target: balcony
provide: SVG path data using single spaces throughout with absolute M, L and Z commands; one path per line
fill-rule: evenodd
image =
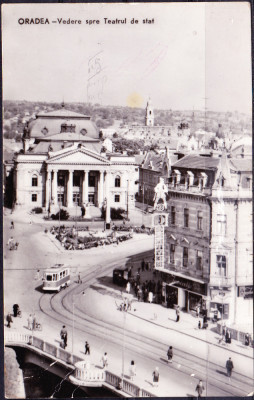
M 209 188 L 202 188 L 198 186 L 192 185 L 193 186 L 188 186 L 185 184 L 175 184 L 169 183 L 168 186 L 168 191 L 177 192 L 181 192 L 200 195 L 206 196 L 204 195 L 210 195 L 211 193 L 211 189 Z
M 234 278 L 232 277 L 219 276 L 211 275 L 210 278 L 210 284 L 211 286 L 224 287 L 232 287 L 232 286 L 234 283 Z

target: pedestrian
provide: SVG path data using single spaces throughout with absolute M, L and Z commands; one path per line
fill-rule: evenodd
M 249 346 L 250 342 L 250 336 L 247 332 L 245 335 L 245 346 Z
M 15 222 L 11 221 L 11 229 L 14 229 L 14 223 Z
M 173 354 L 173 350 L 172 346 L 169 346 L 167 353 L 168 361 L 170 363 L 172 363 Z
M 134 377 L 136 374 L 136 366 L 134 360 L 132 360 L 130 366 L 130 378 L 133 382 Z
M 33 329 L 33 318 L 31 313 L 28 318 L 28 329 L 31 330 Z
M 232 374 L 232 371 L 234 367 L 233 363 L 231 359 L 231 358 L 230 356 L 226 363 L 227 376 L 230 378 Z
M 79 272 L 78 277 L 78 283 L 82 283 L 81 276 Z
M 106 351 L 102 357 L 102 359 L 103 369 L 108 366 L 108 357 Z
M 85 355 L 88 355 L 86 354 L 90 355 L 90 346 L 88 342 L 86 340 L 85 345 Z
M 139 287 L 137 295 L 138 301 L 140 301 L 142 297 L 142 289 L 140 288 Z
M 198 325 L 198 329 L 201 329 L 201 321 L 199 319 Z
M 200 312 L 200 308 L 198 304 L 196 307 L 196 317 L 199 317 Z
M 60 332 L 60 336 L 63 342 L 64 348 L 67 346 L 67 331 L 65 325 L 63 325 L 61 330 Z
M 227 328 L 225 338 L 225 342 L 229 344 L 231 343 L 231 334 L 229 330 Z
M 157 366 L 153 372 L 152 377 L 153 375 L 153 386 L 154 386 L 158 387 L 159 379 L 159 369 Z
M 130 283 L 128 280 L 126 287 L 126 291 L 129 295 L 130 291 Z
M 148 299 L 149 303 L 152 303 L 153 301 L 153 293 L 150 291 L 148 295 Z
M 179 322 L 180 318 L 180 311 L 179 306 L 177 306 L 176 311 L 176 322 Z
M 202 380 L 199 380 L 199 383 L 197 385 L 195 390 L 197 391 L 198 395 L 197 397 L 200 398 L 202 397 L 202 394 L 204 390 L 204 388 Z
M 223 323 L 222 328 L 222 335 L 225 336 L 226 334 L 226 328 L 225 323 Z
M 19 305 L 18 304 L 14 304 L 13 307 L 13 316 L 16 317 L 18 316 L 19 309 Z
M 9 237 L 7 244 L 9 248 L 9 250 L 12 250 L 14 246 L 14 239 L 12 236 L 10 239 Z
M 37 323 L 35 314 L 33 315 L 33 319 L 32 326 L 33 330 L 36 330 L 36 327 Z
M 6 317 L 7 325 L 8 328 L 11 328 L 11 324 L 13 321 L 10 313 L 9 311 Z

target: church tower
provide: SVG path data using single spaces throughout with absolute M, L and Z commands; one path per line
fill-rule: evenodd
M 154 126 L 154 113 L 151 101 L 150 97 L 147 103 L 146 110 L 146 114 L 145 125 L 148 126 Z

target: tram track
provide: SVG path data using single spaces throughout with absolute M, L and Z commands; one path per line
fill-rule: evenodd
M 119 265 L 120 261 L 112 263 L 102 268 L 101 266 L 81 277 L 85 284 L 68 288 L 57 294 L 43 294 L 40 299 L 40 308 L 44 314 L 60 322 L 71 325 L 73 320 L 72 307 L 73 296 L 76 296 L 86 290 L 95 281 L 99 274 L 109 272 L 115 265 Z M 209 385 L 219 388 L 225 393 L 225 396 L 238 395 L 242 396 L 247 390 L 245 389 L 246 385 L 252 387 L 250 383 L 245 381 L 247 378 L 240 374 L 234 373 L 235 384 L 229 384 L 222 379 L 218 373 L 218 365 L 209 362 L 209 366 L 207 361 L 199 357 L 183 351 L 174 347 L 174 357 L 181 365 L 181 369 L 177 371 L 185 375 L 190 375 L 190 370 L 197 375 L 201 376 L 205 374 L 205 369 L 209 368 Z M 87 314 L 76 304 L 75 311 L 75 328 L 81 331 L 110 342 L 122 347 L 123 327 L 121 326 L 97 319 Z M 149 353 L 149 358 L 155 361 L 165 365 L 165 362 L 160 360 L 165 359 L 167 344 L 132 331 L 125 328 L 125 347 L 146 359 Z

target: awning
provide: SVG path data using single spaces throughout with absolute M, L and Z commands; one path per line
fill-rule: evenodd
M 160 270 L 163 272 L 167 272 L 169 274 L 183 278 L 189 280 L 203 284 L 207 283 L 206 282 L 202 280 L 198 279 L 188 276 L 187 276 L 184 274 L 182 274 L 178 272 L 173 271 L 166 269 Z

